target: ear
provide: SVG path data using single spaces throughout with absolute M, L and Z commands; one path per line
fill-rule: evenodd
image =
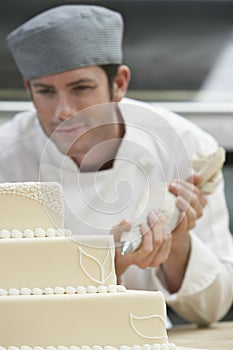
M 116 76 L 114 80 L 113 87 L 113 102 L 119 102 L 125 95 L 127 91 L 129 82 L 130 80 L 130 69 L 125 65 L 121 65 L 118 69 L 117 75 Z
M 28 92 L 30 92 L 31 88 L 30 90 L 30 83 L 28 79 L 24 79 L 24 81 L 23 79 L 24 85 Z
M 32 102 L 34 102 L 33 100 L 33 96 L 31 88 L 30 81 L 26 79 L 23 80 L 24 84 L 24 85 L 27 91 L 30 98 L 31 98 Z

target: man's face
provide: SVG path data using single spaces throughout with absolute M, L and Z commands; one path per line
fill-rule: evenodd
M 30 90 L 40 123 L 46 134 L 51 137 L 61 151 L 74 159 L 79 166 L 85 160 L 87 167 L 92 167 L 97 160 L 101 164 L 105 157 L 104 152 L 111 151 L 111 146 L 106 148 L 105 141 L 114 140 L 112 146 L 114 148 L 117 139 L 121 138 L 121 129 L 119 125 L 119 119 L 113 104 L 110 103 L 110 94 L 107 77 L 104 71 L 99 66 L 91 66 L 77 69 L 32 80 L 30 83 Z M 114 91 L 113 87 L 113 101 L 116 101 Z

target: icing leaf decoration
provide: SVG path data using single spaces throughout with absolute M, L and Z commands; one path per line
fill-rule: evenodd
M 143 329 L 149 328 L 148 327 L 148 323 L 150 324 L 151 328 L 152 328 L 156 331 L 156 326 L 157 321 L 161 323 L 166 327 L 165 321 L 161 315 L 155 315 L 138 317 L 133 315 L 131 312 L 130 315 L 129 313 L 131 327 L 132 327 L 136 334 L 138 334 L 140 337 L 150 339 L 161 339 L 167 338 L 166 336 L 162 336 L 146 335 L 142 333 L 143 332 L 139 330 L 140 323 L 142 325 L 145 321 L 147 326 L 145 328 L 145 324 L 143 325 Z M 135 325 L 137 322 L 137 328 L 136 325 Z M 140 320 L 139 321 L 139 322 L 136 321 Z M 154 322 L 154 326 L 153 324 Z
M 85 275 L 89 277 L 89 279 L 101 285 L 103 285 L 107 282 L 106 281 L 112 273 L 113 269 L 113 263 L 111 258 L 111 267 L 112 266 L 111 270 L 107 276 L 105 278 L 105 266 L 110 254 L 110 250 L 108 250 L 108 252 L 104 260 L 103 264 L 95 257 L 91 255 L 84 251 L 85 250 L 81 247 L 79 247 L 79 253 L 80 258 L 79 260 L 80 266 L 82 269 Z M 93 276 L 89 273 L 84 265 L 83 260 L 83 258 L 84 256 L 90 259 L 96 263 L 99 269 L 100 273 L 100 279 L 98 279 L 94 276 Z M 111 257 L 112 257 L 112 251 L 111 253 Z
M 106 282 L 110 276 L 111 276 L 113 272 L 114 274 L 115 268 L 114 264 L 113 249 L 109 248 L 105 258 L 103 264 L 104 271 L 106 271 L 107 265 L 110 258 L 110 270 L 108 274 L 105 278 L 104 282 Z

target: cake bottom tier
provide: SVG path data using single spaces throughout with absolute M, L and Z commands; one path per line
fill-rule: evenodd
M 64 346 L 68 347 L 74 345 L 79 347 L 84 345 L 92 347 L 96 345 L 103 346 L 112 346 L 118 348 L 123 345 L 128 346 L 150 344 L 168 344 L 165 322 L 166 314 L 166 308 L 163 294 L 159 292 L 139 291 L 129 291 L 122 293 L 89 294 L 71 295 L 67 294 L 61 295 L 0 296 L 0 345 L 5 348 L 13 345 L 19 347 L 26 345 L 32 347 L 39 346 L 43 347 L 52 346 Z

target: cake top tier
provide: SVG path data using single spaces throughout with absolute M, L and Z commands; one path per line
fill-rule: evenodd
M 112 235 L 78 236 L 77 240 L 71 235 L 67 236 L 64 226 L 63 207 L 63 194 L 61 184 L 54 182 L 27 182 L 23 183 L 0 183 L 0 209 L 1 213 L 0 222 L 0 295 L 15 293 L 32 293 L 51 293 L 51 288 L 59 293 L 66 292 L 79 291 L 91 286 L 91 290 L 96 290 L 99 286 L 101 291 L 107 289 L 102 287 L 113 286 L 116 290 L 116 278 L 114 264 L 114 256 L 115 252 L 114 241 Z
M 0 225 L 0 229 L 9 229 L 7 230 L 17 229 L 24 230 L 29 228 L 33 229 L 39 227 L 46 229 L 47 227 L 58 228 L 64 228 L 64 215 L 63 194 L 61 185 L 56 182 L 23 182 L 21 183 L 0 183 L 0 208 L 1 214 Z

